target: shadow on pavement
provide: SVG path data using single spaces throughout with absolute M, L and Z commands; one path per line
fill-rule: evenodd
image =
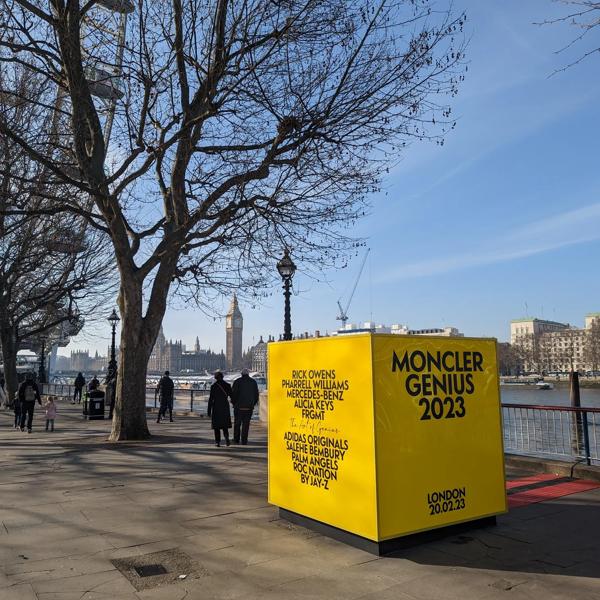
M 296 548 L 311 555 L 322 547 L 363 564 L 371 564 L 371 556 L 327 540 L 277 519 L 275 509 L 267 506 L 266 428 L 252 425 L 249 445 L 216 448 L 208 422 L 200 419 L 180 419 L 173 428 L 150 424 L 153 437 L 143 442 L 107 443 L 108 422 L 84 422 L 65 411 L 58 425 L 65 428 L 53 436 L 37 430 L 30 436 L 8 429 L 10 415 L 0 418 L 0 463 L 4 474 L 0 486 L 5 532 L 0 531 L 0 561 L 10 564 L 23 562 L 24 547 L 33 557 L 60 556 L 65 544 L 73 555 L 93 556 L 95 552 L 163 543 L 170 547 L 183 545 L 191 551 L 209 550 L 222 551 L 237 542 L 246 548 L 249 539 L 264 545 L 262 552 L 277 561 L 283 548 Z M 547 574 L 593 578 L 600 578 L 600 489 L 542 503 L 519 508 L 498 518 L 498 526 L 466 532 L 388 555 L 411 562 L 392 561 L 394 576 L 404 569 L 413 574 L 413 564 L 495 571 L 516 574 Z
M 498 526 L 475 530 L 391 554 L 390 557 L 406 559 L 425 565 L 464 567 L 478 569 L 600 578 L 600 495 L 596 492 L 580 494 L 565 499 L 517 508 L 498 518 Z

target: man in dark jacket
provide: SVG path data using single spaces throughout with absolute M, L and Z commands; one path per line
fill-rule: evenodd
M 165 371 L 164 375 L 161 378 L 157 386 L 157 391 L 159 395 L 160 402 L 160 406 L 157 423 L 160 423 L 161 416 L 166 418 L 166 411 L 169 410 L 170 422 L 173 422 L 172 414 L 173 406 L 173 401 L 174 385 L 173 381 L 170 377 L 169 371 Z
M 21 431 L 24 431 L 26 418 L 28 434 L 32 432 L 32 423 L 36 399 L 41 406 L 41 399 L 39 389 L 32 373 L 27 373 L 26 378 L 21 384 L 18 391 L 18 399 L 21 404 L 21 414 L 20 427 Z
M 105 381 L 105 404 L 109 404 L 109 420 L 112 420 L 114 411 L 116 396 L 117 368 L 116 370 L 111 367 L 109 367 Z
M 81 403 L 82 391 L 86 383 L 85 378 L 80 371 L 74 381 L 74 393 L 72 401 L 72 404 L 75 404 L 75 402 Z
M 248 440 L 248 433 L 253 410 L 259 399 L 258 385 L 254 379 L 250 377 L 248 369 L 243 369 L 241 373 L 241 377 L 235 380 L 232 389 L 232 402 L 234 409 L 234 443 L 239 444 L 241 439 L 242 445 L 246 445 Z

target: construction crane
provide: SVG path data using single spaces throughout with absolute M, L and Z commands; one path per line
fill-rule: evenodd
M 338 299 L 337 303 L 339 310 L 339 314 L 335 319 L 342 322 L 342 326 L 343 328 L 348 320 L 347 313 L 351 303 L 364 268 L 368 256 L 370 252 L 370 248 L 368 248 L 364 256 L 357 276 L 353 287 L 346 305 L 343 309 L 341 302 L 341 298 Z

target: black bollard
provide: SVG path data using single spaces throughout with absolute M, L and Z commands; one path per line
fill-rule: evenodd
M 581 411 L 573 411 L 572 426 L 571 445 L 573 453 L 578 457 L 584 456 L 583 425 Z M 570 403 L 572 408 L 581 408 L 580 397 L 579 373 L 574 371 L 569 372 L 570 392 Z

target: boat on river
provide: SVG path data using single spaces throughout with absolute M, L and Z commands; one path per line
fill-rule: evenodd
M 500 382 L 500 386 L 515 387 L 536 387 L 539 389 L 553 389 L 552 384 L 545 382 L 541 376 L 527 376 L 525 377 L 501 377 Z

